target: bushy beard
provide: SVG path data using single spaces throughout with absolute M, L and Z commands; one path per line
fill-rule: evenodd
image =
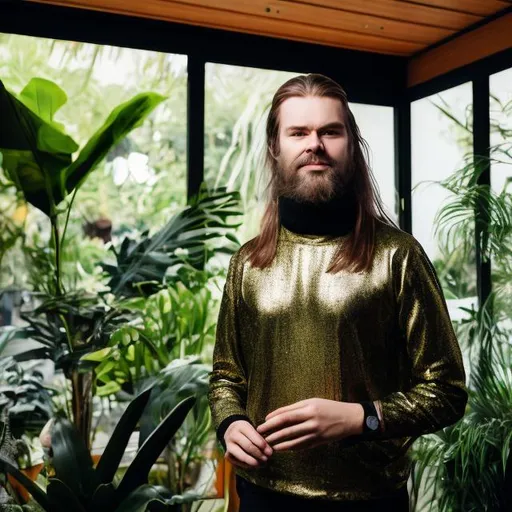
M 336 161 L 331 159 L 326 155 L 311 154 L 303 157 L 294 162 L 287 168 L 282 167 L 280 163 L 276 161 L 276 189 L 277 195 L 290 198 L 300 202 L 304 202 L 319 203 L 326 202 L 343 193 L 345 183 L 344 177 L 346 173 L 346 165 L 345 161 Z M 321 171 L 314 171 L 303 169 L 304 166 L 317 163 L 318 162 L 326 163 L 329 167 Z

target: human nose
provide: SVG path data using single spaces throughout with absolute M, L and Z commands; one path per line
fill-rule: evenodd
M 307 142 L 307 151 L 310 152 L 317 152 L 318 150 L 323 149 L 323 143 L 321 137 L 319 137 L 317 132 L 316 131 L 312 131 L 309 136 Z

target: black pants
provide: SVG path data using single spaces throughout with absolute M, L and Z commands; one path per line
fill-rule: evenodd
M 387 511 L 398 512 L 409 512 L 409 499 L 406 486 L 388 497 L 362 501 L 327 501 L 319 499 L 309 499 L 287 495 L 257 486 L 237 475 L 236 480 L 237 492 L 240 498 L 240 507 L 239 512 L 285 512 L 289 510 L 295 512 L 383 512 Z

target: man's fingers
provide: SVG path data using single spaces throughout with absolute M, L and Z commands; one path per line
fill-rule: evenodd
M 240 436 L 236 439 L 236 443 L 247 453 L 258 459 L 265 461 L 269 458 L 253 443 L 253 442 L 242 433 L 240 433 Z
M 257 431 L 252 425 L 248 424 L 243 426 L 240 430 L 254 445 L 258 447 L 258 449 L 268 457 L 272 454 L 272 449 L 269 444 Z
M 314 447 L 315 445 L 314 441 L 316 436 L 314 434 L 310 434 L 305 436 L 295 439 L 287 441 L 274 445 L 274 450 L 279 452 L 289 450 L 297 450 Z
M 286 426 L 289 426 L 304 422 L 305 420 L 309 419 L 307 415 L 307 411 L 304 407 L 287 412 L 282 413 L 274 417 L 262 424 L 257 427 L 257 431 L 262 435 L 269 432 L 279 430 Z
M 250 466 L 241 462 L 230 454 L 231 453 L 226 453 L 225 458 L 235 466 L 237 466 L 244 469 L 252 469 L 253 467 L 254 466 Z
M 305 422 L 298 425 L 296 425 L 279 430 L 271 434 L 266 438 L 267 442 L 275 446 L 282 442 L 299 438 L 307 435 L 313 433 L 313 426 L 309 422 Z
M 245 452 L 240 446 L 234 443 L 230 443 L 228 450 L 228 452 L 233 458 L 242 463 L 252 468 L 260 466 L 258 460 Z
M 304 400 L 277 409 L 268 414 L 265 418 L 266 421 L 274 417 L 275 416 L 285 412 L 294 411 L 292 410 L 298 409 L 306 405 L 308 400 Z

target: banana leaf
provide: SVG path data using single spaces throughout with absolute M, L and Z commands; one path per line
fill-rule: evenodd
M 49 216 L 53 213 L 52 207 L 60 203 L 65 196 L 64 171 L 72 162 L 72 153 L 78 149 L 76 142 L 70 137 L 63 133 L 55 126 L 40 117 L 6 89 L 0 80 L 0 117 L 2 121 L 0 125 L 0 150 L 3 156 L 2 167 L 18 189 L 24 193 L 26 200 Z M 40 94 L 46 98 L 50 97 L 57 92 L 53 89 Z M 39 82 L 39 89 L 45 89 L 45 83 Z M 33 83 L 28 85 L 33 89 L 38 85 Z
M 70 136 L 63 132 L 63 127 L 54 121 L 54 115 L 67 100 L 65 92 L 52 82 L 39 78 L 33 78 L 22 91 L 18 97 L 8 91 L 0 80 L 0 151 L 3 156 L 2 166 L 17 188 L 23 192 L 27 201 L 49 216 L 53 216 L 56 208 L 69 194 L 79 187 L 113 147 L 144 121 L 144 120 L 165 97 L 155 93 L 142 93 L 115 108 L 103 124 L 85 145 L 76 160 L 72 161 L 72 156 L 78 149 L 78 145 Z

